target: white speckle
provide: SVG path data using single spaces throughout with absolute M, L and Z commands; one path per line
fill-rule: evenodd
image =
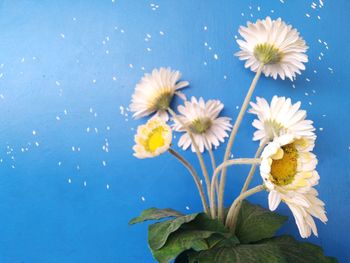
M 305 13 L 306 17 L 310 18 L 310 14 L 306 13 L 306 15 Z
M 144 196 L 142 196 L 141 199 L 144 203 L 146 200 Z
M 308 96 L 310 94 L 306 92 L 305 91 L 305 96 Z
M 56 120 L 59 121 L 60 121 L 60 117 L 58 116 L 56 116 Z
M 39 147 L 39 143 L 37 142 L 35 142 L 36 147 Z
M 219 58 L 217 54 L 214 54 L 214 59 L 216 60 L 220 59 Z
M 306 78 L 306 81 L 308 82 L 312 81 L 308 78 Z
M 115 77 L 114 75 L 112 78 L 113 81 L 116 81 L 117 79 L 116 75 Z
M 87 182 L 85 180 L 83 183 L 84 187 L 88 186 L 87 185 Z
M 65 35 L 62 33 L 60 33 L 60 36 L 63 38 L 65 38 Z
M 76 17 L 73 17 L 72 20 L 75 21 L 77 20 Z
M 0 79 L 3 77 L 3 73 L 0 73 Z
M 205 60 L 203 63 L 204 66 L 207 66 L 207 62 Z
M 284 0 L 280 0 L 280 1 L 283 5 L 285 3 Z
M 90 127 L 88 127 L 85 129 L 87 130 L 85 131 L 89 133 L 90 131 Z
M 107 184 L 106 187 L 108 190 L 110 188 L 109 184 Z
M 242 11 L 241 16 L 244 16 L 244 13 Z
M 24 56 L 21 60 L 21 63 L 24 63 L 25 59 Z
M 34 130 L 33 129 L 32 133 L 35 137 L 36 134 L 36 131 Z
M 321 127 L 320 126 L 319 130 L 322 131 L 325 129 Z
M 312 102 L 309 102 L 310 107 L 312 104 L 313 106 Z
M 94 79 L 91 81 L 95 84 L 97 82 L 96 79 Z
M 225 75 L 222 77 L 226 80 L 227 79 L 227 75 Z
M 68 113 L 68 112 L 65 108 L 63 112 L 64 112 L 64 115 L 67 115 Z
M 208 29 L 207 25 L 206 27 L 205 25 L 203 29 L 205 30 L 203 31 L 205 31 L 209 30 Z
M 186 206 L 186 210 L 190 210 L 190 207 L 188 206 Z
M 105 53 L 108 54 L 109 54 L 109 50 L 106 50 Z
M 57 86 L 60 86 L 60 82 L 56 80 L 55 83 Z
M 296 87 L 295 84 L 292 84 L 293 89 L 297 88 Z
M 102 165 L 104 166 L 108 165 L 106 163 L 106 161 L 102 161 Z
M 126 30 L 122 29 L 119 31 L 124 34 L 126 32 L 124 31 Z
M 132 68 L 134 67 L 133 64 L 129 64 L 129 67 Z
M 234 108 L 236 108 L 237 111 L 240 107 L 238 105 Z
M 61 166 L 62 162 L 60 160 L 58 163 L 58 166 Z
M 70 178 L 69 177 L 68 182 L 70 184 L 72 182 Z
M 159 34 L 163 36 L 165 33 L 162 31 L 160 31 Z
M 119 108 L 120 110 L 120 114 L 123 115 L 124 115 L 125 110 L 123 106 L 121 106 Z
M 148 47 L 147 50 L 149 53 L 152 49 Z

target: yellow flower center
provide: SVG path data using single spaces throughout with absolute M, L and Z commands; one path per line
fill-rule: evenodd
M 155 100 L 154 106 L 155 110 L 167 110 L 170 104 L 173 97 L 173 93 L 169 91 L 164 91 L 166 92 L 161 93 Z
M 279 49 L 274 46 L 273 44 L 263 43 L 264 44 L 259 44 L 255 46 L 254 51 L 254 55 L 256 59 L 265 64 L 274 64 L 280 62 L 283 57 L 283 53 L 281 53 Z
M 165 142 L 164 138 L 163 137 L 164 128 L 162 127 L 158 127 L 152 131 L 147 139 L 144 143 L 144 147 L 145 147 L 147 151 L 154 152 L 159 148 L 164 146 Z
M 193 133 L 198 134 L 202 134 L 204 133 L 211 127 L 212 123 L 211 119 L 209 118 L 200 118 L 193 120 L 189 126 L 190 129 Z
M 290 184 L 293 180 L 297 172 L 297 164 L 298 152 L 294 144 L 289 144 L 282 147 L 283 153 L 283 157 L 280 159 L 274 160 L 272 161 L 271 170 L 271 179 L 274 183 L 275 184 L 281 186 Z

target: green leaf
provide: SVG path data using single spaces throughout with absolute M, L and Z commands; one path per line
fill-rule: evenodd
M 242 204 L 237 221 L 236 234 L 241 243 L 246 244 L 256 242 L 263 239 L 273 237 L 276 232 L 283 224 L 287 220 L 287 216 L 282 216 L 276 213 L 272 212 L 257 205 L 252 204 L 247 201 L 243 201 Z
M 181 216 L 171 220 L 169 220 L 162 222 L 156 223 L 152 225 L 149 226 L 148 237 L 148 241 L 151 249 L 153 250 L 157 250 L 163 247 L 165 244 L 170 234 L 178 230 L 182 225 L 191 221 L 195 219 L 198 215 L 199 214 L 193 214 L 191 215 Z
M 310 243 L 298 242 L 293 237 L 285 235 L 283 236 L 266 239 L 254 244 L 238 244 L 231 245 L 228 243 L 219 243 L 213 248 L 201 252 L 189 251 L 187 254 L 189 263 L 209 263 L 213 262 L 218 263 L 337 263 L 338 261 L 334 258 L 325 256 L 321 247 L 315 245 Z
M 150 208 L 148 209 L 143 211 L 140 216 L 137 217 L 129 221 L 130 226 L 131 225 L 142 222 L 150 220 L 157 220 L 170 217 L 176 217 L 183 216 L 183 214 L 179 212 L 172 209 L 164 209 Z
M 197 253 L 193 253 L 189 254 L 189 262 L 192 263 L 250 263 L 287 263 L 284 258 L 280 253 L 278 247 L 268 244 L 251 244 L 247 245 L 227 246 L 217 247 Z
M 192 250 L 188 250 L 183 252 L 178 256 L 177 256 L 174 262 L 175 263 L 189 263 L 188 258 L 187 252 L 188 253 Z
M 279 249 L 286 259 L 286 263 L 334 263 L 339 262 L 334 258 L 325 256 L 321 247 L 310 243 L 296 241 L 293 237 L 286 235 L 278 237 L 272 238 L 268 240 L 261 241 L 266 244 L 270 244 L 274 245 L 279 248 Z
M 152 250 L 153 256 L 161 263 L 166 263 L 173 259 L 180 254 L 185 251 L 191 249 L 198 251 L 208 249 L 208 245 L 205 239 L 211 236 L 214 233 L 210 231 L 204 231 L 182 230 L 178 230 L 169 236 L 168 240 L 163 247 L 157 250 Z
M 208 215 L 204 213 L 200 213 L 194 220 L 182 226 L 182 227 L 186 229 L 203 230 L 211 231 L 219 233 L 229 233 L 229 231 L 224 225 L 221 221 L 215 219 L 211 219 Z

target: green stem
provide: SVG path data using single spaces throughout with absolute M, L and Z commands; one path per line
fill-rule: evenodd
M 262 70 L 264 66 L 265 65 L 261 63 L 252 82 L 247 94 L 242 105 L 238 116 L 236 120 L 230 135 L 226 149 L 223 162 L 225 162 L 229 159 L 233 144 L 238 130 L 243 118 L 249 104 L 249 102 L 251 98 L 256 86 L 262 72 Z M 227 170 L 225 167 L 222 171 L 221 176 L 219 187 L 218 207 L 218 211 L 219 217 L 223 222 L 224 220 L 224 209 L 223 202 L 224 192 L 226 181 L 226 176 Z
M 233 233 L 234 233 L 238 216 L 239 212 L 238 208 L 238 204 L 248 197 L 265 189 L 263 185 L 259 185 L 243 193 L 236 198 L 232 204 L 227 215 L 226 222 L 226 226 L 231 229 Z
M 241 191 L 241 193 L 246 192 L 252 180 L 256 170 L 257 164 L 253 164 L 250 170 L 243 187 Z M 266 141 L 263 141 L 261 145 L 258 148 L 255 155 L 255 158 L 260 158 L 261 153 L 264 148 L 266 144 Z
M 209 214 L 209 208 L 206 199 L 204 191 L 202 185 L 198 176 L 195 170 L 191 164 L 175 150 L 171 148 L 170 147 L 168 151 L 182 163 L 188 170 L 191 174 L 194 180 L 196 185 L 199 192 L 203 207 L 204 211 L 208 214 Z
M 216 214 L 215 197 L 215 188 L 213 187 L 217 182 L 217 178 L 221 170 L 229 166 L 241 164 L 255 164 L 260 163 L 260 159 L 242 158 L 238 159 L 235 159 L 226 161 L 226 162 L 219 165 L 215 170 L 213 174 L 212 180 L 211 184 L 212 184 L 210 196 L 209 201 L 210 199 L 210 206 L 211 216 L 212 218 L 216 218 Z
M 214 170 L 215 172 L 217 165 L 216 167 L 216 163 L 215 156 L 214 155 L 211 147 L 210 146 L 208 151 L 210 156 L 210 157 L 212 165 L 213 172 L 214 174 Z M 219 189 L 218 181 L 216 179 L 215 186 L 215 192 L 218 193 Z M 211 185 L 211 190 L 214 186 Z
M 175 119 L 181 124 L 188 134 L 189 135 L 196 152 L 197 157 L 199 161 L 202 171 L 205 181 L 207 189 L 208 197 L 211 191 L 211 188 L 209 176 L 203 157 L 200 151 L 192 133 L 185 123 L 182 122 L 180 118 L 179 119 L 177 115 L 169 106 L 168 110 L 169 112 L 172 116 Z M 210 197 L 209 200 L 210 202 Z

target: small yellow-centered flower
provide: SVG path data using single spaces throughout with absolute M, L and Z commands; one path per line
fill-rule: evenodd
M 159 118 L 152 118 L 144 125 L 139 126 L 137 132 L 135 136 L 135 144 L 133 148 L 134 152 L 134 156 L 141 159 L 155 157 L 167 151 L 171 145 L 172 137 L 172 131 L 170 127 L 163 120 Z

